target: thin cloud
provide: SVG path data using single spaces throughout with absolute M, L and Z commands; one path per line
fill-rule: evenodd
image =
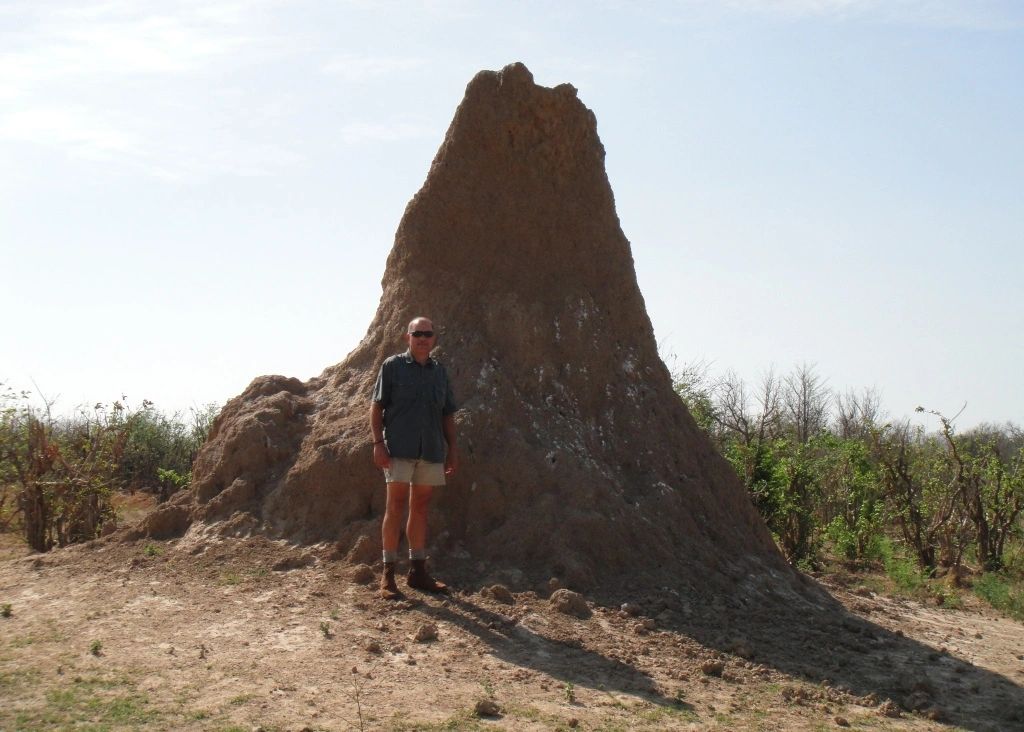
M 117 157 L 137 157 L 141 151 L 141 138 L 126 130 L 123 124 L 113 123 L 87 108 L 75 107 L 34 107 L 0 115 L 0 139 L 30 143 L 62 149 L 75 157 L 93 160 L 107 160 Z
M 0 142 L 46 147 L 76 158 L 117 163 L 116 169 L 174 181 L 199 180 L 218 175 L 262 176 L 300 161 L 303 157 L 267 140 L 268 133 L 256 127 L 260 112 L 248 112 L 244 134 L 222 132 L 240 116 L 215 72 L 230 65 L 256 62 L 273 45 L 253 34 L 253 5 L 210 2 L 110 2 L 56 7 L 33 2 L 7 6 L 0 15 L 0 32 L 5 37 L 0 52 Z M 261 100 L 246 100 L 262 112 Z
M 418 58 L 382 56 L 362 56 L 351 54 L 346 54 L 335 58 L 327 62 L 323 67 L 323 72 L 330 75 L 336 75 L 349 82 L 369 82 L 383 77 L 412 71 L 425 66 L 426 60 Z
M 816 18 L 839 20 L 857 20 L 887 24 L 973 30 L 1013 30 L 1024 27 L 1024 18 L 1020 6 L 992 0 L 977 0 L 965 3 L 960 0 L 724 0 L 720 6 L 735 12 L 784 17 L 793 19 Z M 701 0 L 700 4 L 708 5 L 708 0 Z
M 44 22 L 27 14 L 20 18 L 29 30 L 17 36 L 20 47 L 0 54 L 0 64 L 6 81 L 23 86 L 33 85 L 43 81 L 71 77 L 176 74 L 201 70 L 212 60 L 232 54 L 252 41 L 248 37 L 229 32 L 224 24 L 196 14 L 176 16 L 160 12 L 148 13 L 131 12 L 118 5 L 104 5 L 87 13 L 71 10 L 56 12 Z
M 353 144 L 365 142 L 397 141 L 421 138 L 430 133 L 426 128 L 411 123 L 399 122 L 397 123 L 350 123 L 342 126 L 339 132 L 343 141 L 348 144 Z

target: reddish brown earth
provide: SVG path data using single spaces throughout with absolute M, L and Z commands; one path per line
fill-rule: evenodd
M 0 620 L 0 730 L 126 729 L 186 730 L 557 730 L 811 730 L 838 729 L 842 721 L 859 730 L 1015 730 L 1024 725 L 1024 626 L 978 609 L 943 610 L 835 584 L 829 588 L 842 605 L 837 612 L 788 616 L 719 604 L 714 597 L 655 588 L 614 598 L 584 595 L 588 617 L 558 613 L 545 593 L 461 589 L 443 600 L 410 591 L 407 602 L 384 603 L 329 546 L 299 547 L 261 537 L 101 544 L 0 561 L 0 603 L 11 604 L 11 616 Z M 497 715 L 478 717 L 475 705 L 488 699 L 498 705 Z M 417 642 L 423 625 L 434 625 L 436 639 Z

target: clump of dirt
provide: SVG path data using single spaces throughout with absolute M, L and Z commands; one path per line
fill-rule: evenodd
M 619 225 L 594 116 L 569 84 L 542 88 L 521 63 L 481 73 L 472 78 L 423 186 L 406 208 L 383 277 L 381 302 L 364 338 L 345 360 L 307 382 L 280 376 L 260 377 L 222 410 L 195 465 L 193 485 L 124 538 L 178 536 L 190 526 L 188 542 L 258 533 L 303 543 L 336 541 L 340 555 L 359 553 L 358 562 L 375 562 L 383 497 L 381 474 L 372 465 L 366 417 L 373 382 L 381 360 L 401 349 L 400 337 L 412 316 L 429 314 L 442 332 L 438 356 L 448 366 L 462 410 L 457 415 L 463 471 L 434 501 L 433 546 L 448 575 L 527 590 L 552 575 L 571 589 L 671 584 L 680 591 L 713 588 L 760 603 L 828 600 L 786 566 L 735 474 L 702 433 L 673 391 L 670 375 L 662 361 L 637 283 L 629 244 Z

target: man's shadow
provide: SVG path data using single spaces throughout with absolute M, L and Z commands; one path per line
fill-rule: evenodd
M 567 684 L 566 697 L 571 701 L 571 689 L 576 686 L 584 686 L 611 693 L 620 692 L 638 696 L 656 704 L 691 713 L 695 708 L 680 696 L 668 694 L 648 674 L 631 664 L 586 647 L 578 634 L 555 632 L 549 635 L 509 616 L 492 610 L 473 600 L 476 593 L 472 590 L 464 594 L 451 594 L 434 597 L 423 596 L 424 601 L 412 607 L 431 619 L 452 625 L 477 638 L 488 647 L 494 657 L 511 665 L 545 674 Z M 612 696 L 612 703 L 621 703 Z
M 641 616 L 657 617 L 656 628 L 719 652 L 726 665 L 757 663 L 821 687 L 815 700 L 798 691 L 791 697 L 781 690 L 780 702 L 832 704 L 848 701 L 879 706 L 877 714 L 919 714 L 932 720 L 979 732 L 1024 729 L 1024 687 L 999 674 L 974 665 L 969 661 L 887 629 L 850 612 L 819 588 L 818 602 L 759 598 L 756 603 L 728 597 L 687 602 L 676 593 L 640 596 Z M 563 632 L 551 636 L 473 601 L 481 587 L 463 586 L 465 594 L 427 601 L 417 607 L 424 615 L 459 627 L 488 646 L 493 656 L 510 664 L 549 675 L 565 683 L 632 695 L 662 706 L 695 713 L 694 707 L 659 684 L 632 661 L 613 657 L 583 645 L 584 629 L 565 640 Z M 615 613 L 623 602 L 637 603 L 637 592 L 594 594 L 595 604 Z M 663 642 L 657 656 L 665 658 L 676 652 Z M 679 649 L 679 661 L 692 665 L 693 658 Z M 692 678 L 676 685 L 684 689 L 697 681 Z

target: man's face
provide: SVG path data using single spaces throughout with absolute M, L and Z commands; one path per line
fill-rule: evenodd
M 406 339 L 411 353 L 416 360 L 421 361 L 428 357 L 431 351 L 435 347 L 437 337 L 432 322 L 424 317 L 411 322 L 406 335 Z M 429 337 L 422 334 L 431 333 Z

